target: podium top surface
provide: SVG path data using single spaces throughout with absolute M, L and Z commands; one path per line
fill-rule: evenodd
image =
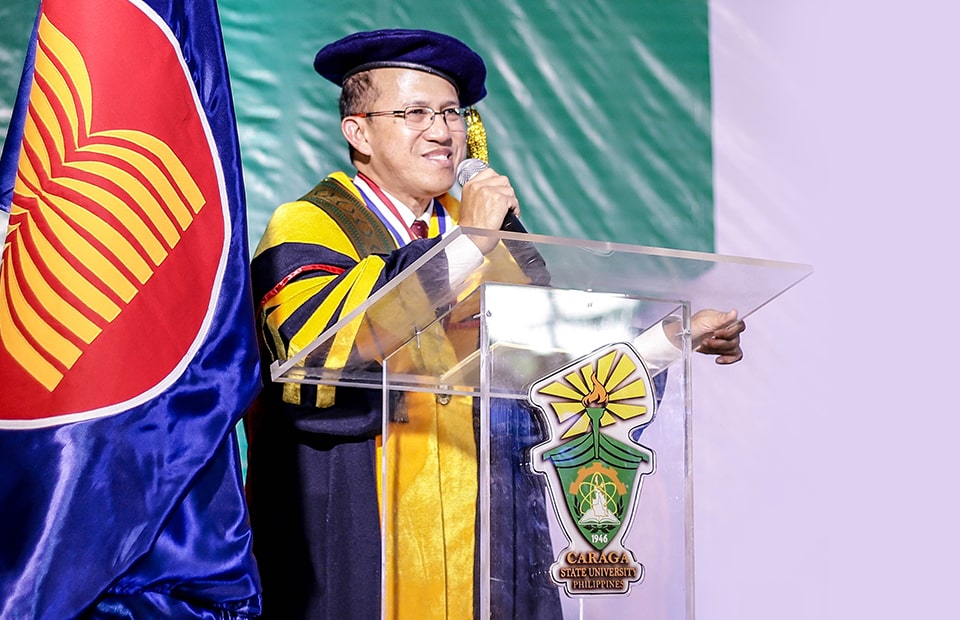
M 689 305 L 692 312 L 702 309 L 737 310 L 744 319 L 810 275 L 813 268 L 808 265 L 642 246 L 457 227 L 409 267 L 291 358 L 271 365 L 273 381 L 337 383 L 361 376 L 370 379 L 372 361 L 385 359 L 453 312 L 485 284 L 504 284 L 571 291 Z M 462 275 L 451 287 L 445 250 L 463 235 L 497 237 L 502 241 L 477 269 Z M 358 340 L 353 346 L 366 349 L 362 354 L 338 355 L 352 359 L 336 369 L 323 362 L 342 330 Z

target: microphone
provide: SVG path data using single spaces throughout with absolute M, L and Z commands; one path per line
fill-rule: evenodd
M 489 168 L 489 164 L 479 159 L 469 158 L 462 161 L 458 166 L 456 172 L 456 177 L 459 184 L 463 186 L 475 176 L 485 169 Z M 519 219 L 512 210 L 508 210 L 501 225 L 500 230 L 510 232 L 527 233 L 527 231 Z
M 549 286 L 551 277 L 543 258 L 531 242 L 503 239 L 502 241 L 524 273 L 534 285 Z M 483 170 L 489 167 L 487 163 L 479 159 L 469 158 L 462 161 L 457 167 L 456 176 L 457 182 L 462 186 Z M 508 210 L 501 225 L 500 230 L 508 232 L 527 233 L 527 231 L 519 219 L 512 210 Z
M 456 178 L 458 183 L 462 186 L 483 170 L 490 166 L 482 160 L 474 158 L 466 158 L 458 166 L 456 172 Z

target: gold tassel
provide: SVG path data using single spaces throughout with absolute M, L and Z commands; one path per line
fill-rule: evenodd
M 467 125 L 467 157 L 479 159 L 489 164 L 486 133 L 479 113 L 473 105 L 467 109 L 465 116 L 465 120 Z

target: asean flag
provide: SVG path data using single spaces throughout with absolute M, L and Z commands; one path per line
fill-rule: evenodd
M 259 583 L 251 550 L 234 427 L 260 387 L 249 280 L 244 200 L 236 127 L 217 9 L 213 0 L 44 0 L 40 7 L 0 165 L 0 205 L 10 213 L 0 277 L 0 618 L 153 617 L 247 618 L 259 614 Z

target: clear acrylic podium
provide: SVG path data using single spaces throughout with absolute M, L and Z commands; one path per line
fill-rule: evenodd
M 475 445 L 463 447 L 477 463 L 455 487 L 475 495 L 475 535 L 471 575 L 475 611 L 479 618 L 547 617 L 692 619 L 694 615 L 689 316 L 701 309 L 736 310 L 745 318 L 811 274 L 810 266 L 648 247 L 461 228 L 450 235 L 294 357 L 271 368 L 274 381 L 382 389 L 384 413 L 383 445 L 409 424 L 405 402 L 434 398 L 441 418 L 450 399 L 474 403 Z M 389 482 L 382 485 L 383 563 L 383 618 L 398 617 L 393 595 L 404 589 L 402 564 L 390 552 L 403 537 L 424 535 L 395 525 L 407 522 L 403 510 L 432 511 L 444 498 L 411 508 L 393 500 Z M 500 237 L 503 241 L 481 266 L 450 284 L 445 248 L 465 234 Z M 667 323 L 680 328 L 676 360 L 664 370 L 645 358 L 644 332 Z M 383 449 L 382 480 L 401 468 L 399 452 Z M 432 609 L 435 601 L 423 600 L 423 609 Z

